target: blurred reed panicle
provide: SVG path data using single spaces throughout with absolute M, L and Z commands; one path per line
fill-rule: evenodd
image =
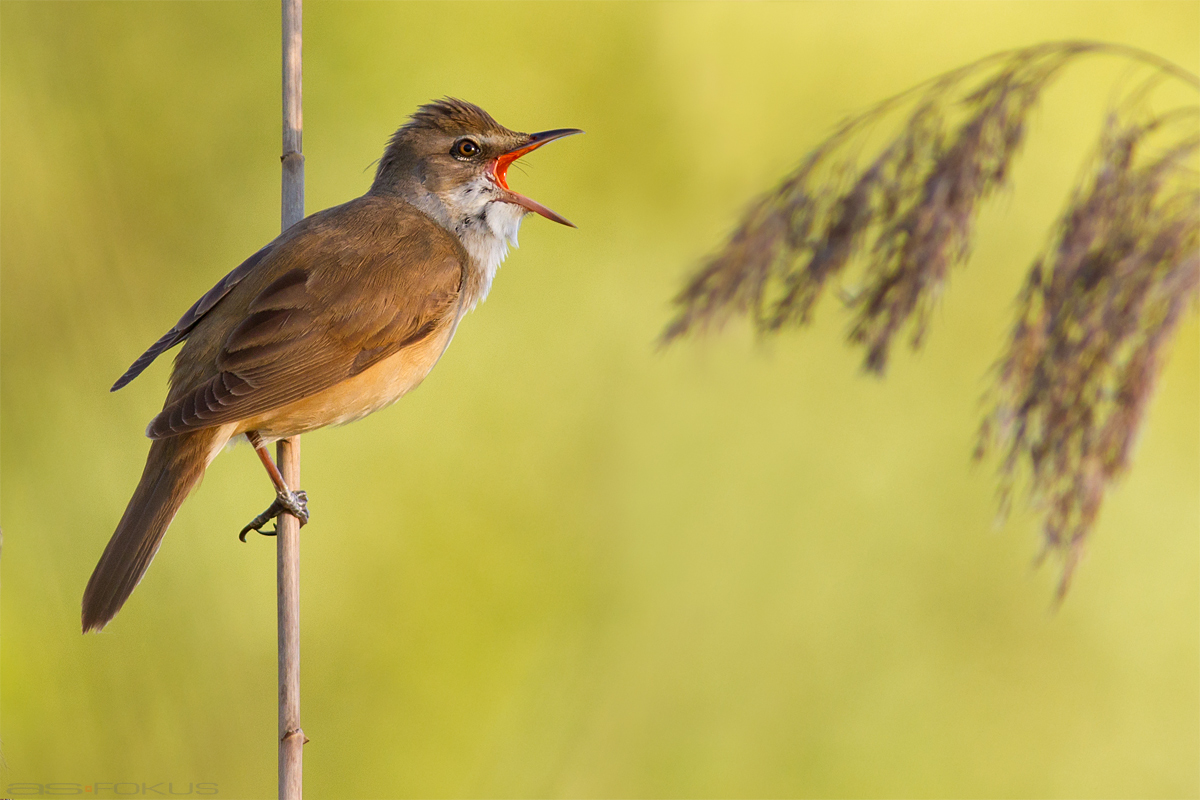
M 1156 114 L 1148 110 L 1147 96 L 1165 79 L 1174 79 L 1200 90 L 1200 78 L 1154 55 L 1119 45 L 1090 42 L 1056 42 L 995 54 L 927 81 L 839 124 L 779 185 L 754 201 L 723 249 L 703 263 L 675 298 L 677 314 L 662 335 L 663 344 L 741 313 L 764 335 L 808 323 L 826 285 L 857 263 L 859 289 L 840 292 L 852 315 L 848 341 L 865 349 L 865 369 L 883 374 L 895 336 L 905 330 L 914 349 L 920 346 L 932 308 L 952 268 L 969 258 L 973 222 L 982 202 L 1004 186 L 1027 131 L 1027 120 L 1045 88 L 1068 66 L 1087 54 L 1118 55 L 1147 68 L 1150 77 L 1115 102 L 1083 178 L 1051 232 L 1049 246 L 1030 268 L 1009 344 L 998 364 L 975 457 L 1000 449 L 1001 508 L 1006 512 L 1018 477 L 1028 475 L 1030 501 L 1044 516 L 1045 549 L 1064 558 L 1058 596 L 1064 594 L 1105 490 L 1124 469 L 1172 334 L 1200 291 L 1200 180 L 1196 169 L 1200 109 L 1190 106 Z M 897 133 L 871 148 L 871 132 L 879 123 L 908 109 Z

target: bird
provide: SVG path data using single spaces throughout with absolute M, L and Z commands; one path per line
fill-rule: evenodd
M 174 363 L 164 405 L 145 430 L 152 442 L 141 478 L 85 589 L 82 604 L 82 632 L 99 631 L 118 613 L 149 567 L 175 514 L 210 464 L 228 443 L 244 436 L 264 462 L 277 494 L 273 504 L 242 530 L 241 538 L 286 511 L 307 522 L 307 494 L 287 486 L 264 447 L 273 441 L 360 419 L 391 404 L 420 384 L 445 351 L 464 315 L 485 299 L 526 214 L 533 213 L 574 228 L 569 220 L 508 187 L 507 172 L 513 162 L 547 143 L 582 131 L 570 127 L 530 134 L 509 130 L 476 104 L 448 97 L 421 105 L 389 139 L 369 189 L 363 196 L 301 219 L 218 281 L 114 383 L 112 392 L 131 382 L 160 354 L 182 343 Z

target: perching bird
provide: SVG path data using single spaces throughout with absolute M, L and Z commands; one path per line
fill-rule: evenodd
M 178 509 L 214 458 L 233 437 L 247 436 L 271 472 L 278 498 L 246 531 L 286 511 L 307 520 L 304 494 L 287 488 L 264 449 L 267 442 L 358 419 L 391 404 L 420 383 L 444 352 L 464 314 L 484 299 L 525 215 L 531 211 L 568 226 L 568 220 L 507 188 L 506 171 L 516 159 L 550 141 L 582 131 L 561 129 L 529 134 L 510 131 L 474 104 L 449 98 L 422 106 L 392 137 L 380 161 L 371 189 L 362 197 L 302 219 L 223 278 L 184 314 L 177 324 L 146 351 L 112 387 L 115 392 L 142 372 L 159 354 L 187 340 L 176 358 L 164 407 L 146 428 L 152 443 L 143 475 L 84 592 L 82 612 L 83 632 L 101 629 L 115 616 L 146 571 Z

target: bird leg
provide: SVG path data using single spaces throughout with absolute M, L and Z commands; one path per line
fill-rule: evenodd
M 276 499 L 267 509 L 252 520 L 239 534 L 239 539 L 244 542 L 249 531 L 253 530 L 263 535 L 275 536 L 278 528 L 268 531 L 261 530 L 268 522 L 284 513 L 289 513 L 298 519 L 301 527 L 308 521 L 307 496 L 303 490 L 292 491 L 288 487 L 257 432 L 249 430 L 246 435 L 265 467 L 277 492 Z

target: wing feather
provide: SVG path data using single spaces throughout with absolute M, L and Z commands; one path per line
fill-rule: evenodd
M 180 319 L 173 328 L 166 333 L 141 355 L 113 385 L 109 391 L 116 391 L 125 386 L 143 372 L 158 356 L 186 339 L 201 319 L 264 259 L 276 242 L 272 242 L 258 251 L 224 277 L 194 304 Z
M 414 210 L 408 219 L 374 221 L 370 242 L 354 236 L 353 226 L 363 224 L 362 214 L 341 222 L 352 230 L 330 231 L 340 221 L 332 219 L 280 247 L 263 266 L 277 258 L 294 265 L 252 297 L 240 319 L 234 320 L 215 357 L 215 370 L 169 403 L 146 430 L 155 439 L 251 417 L 303 398 L 339 383 L 434 332 L 454 312 L 462 289 L 465 254 L 441 227 Z

